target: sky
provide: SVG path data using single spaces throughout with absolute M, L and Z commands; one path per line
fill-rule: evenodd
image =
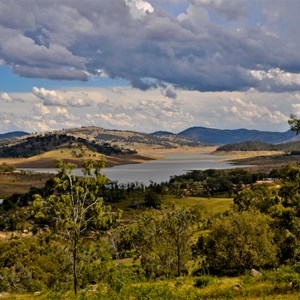
M 189 127 L 198 126 L 225 129 L 245 128 L 272 131 L 285 131 L 289 129 L 288 120 L 291 113 L 300 117 L 300 1 L 295 0 L 51 0 L 0 0 L 0 133 L 18 130 L 37 132 L 85 126 L 97 126 L 106 128 L 149 132 L 163 130 L 177 133 Z

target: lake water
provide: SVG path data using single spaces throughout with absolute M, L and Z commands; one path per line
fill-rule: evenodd
M 192 170 L 219 169 L 235 168 L 236 166 L 232 165 L 229 161 L 220 161 L 227 157 L 225 156 L 212 155 L 204 151 L 196 151 L 198 152 L 178 153 L 164 153 L 164 158 L 149 161 L 139 164 L 129 164 L 102 169 L 102 173 L 106 175 L 110 180 L 120 182 L 118 183 L 141 182 L 147 185 L 152 181 L 158 183 L 168 181 L 172 175 L 180 175 Z M 56 169 L 35 169 L 22 169 L 39 172 L 46 172 L 55 173 Z M 73 174 L 82 175 L 81 169 L 75 169 Z

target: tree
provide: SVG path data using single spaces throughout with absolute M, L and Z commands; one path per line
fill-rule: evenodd
M 139 220 L 140 236 L 137 247 L 137 253 L 141 260 L 141 264 L 148 278 L 165 277 L 175 276 L 178 277 L 182 275 L 182 272 L 187 272 L 187 263 L 191 258 L 191 252 L 192 238 L 195 224 L 201 221 L 202 215 L 201 211 L 197 208 L 165 208 L 160 211 L 149 210 L 144 213 Z
M 36 198 L 33 204 L 33 209 L 35 213 L 35 217 L 40 223 L 46 220 L 54 232 L 65 240 L 72 254 L 74 292 L 77 294 L 77 273 L 78 251 L 84 237 L 90 235 L 92 231 L 96 231 L 102 229 L 106 229 L 120 218 L 120 212 L 116 213 L 111 212 L 111 207 L 103 205 L 102 198 L 98 197 L 99 192 L 101 188 L 107 181 L 106 177 L 99 172 L 104 165 L 104 162 L 98 162 L 89 160 L 84 163 L 83 170 L 85 177 L 79 177 L 72 175 L 72 171 L 75 166 L 74 164 L 57 161 L 58 172 L 53 181 L 53 194 L 43 199 L 40 195 L 36 195 Z
M 218 274 L 237 274 L 249 269 L 254 268 L 269 267 L 273 266 L 277 263 L 276 256 L 277 249 L 273 240 L 274 234 L 269 225 L 270 218 L 258 212 L 245 211 L 241 213 L 233 213 L 227 216 L 217 219 L 212 225 L 207 235 L 200 236 L 197 245 L 200 254 L 206 256 L 206 261 L 211 272 Z
M 297 136 L 300 132 L 300 119 L 297 119 L 296 115 L 292 114 L 291 113 L 290 118 L 288 121 L 288 125 L 289 124 L 292 131 L 296 132 Z

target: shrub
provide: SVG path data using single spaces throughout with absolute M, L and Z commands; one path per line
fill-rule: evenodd
M 211 278 L 207 276 L 201 276 L 203 277 L 199 277 L 195 279 L 195 283 L 194 286 L 200 288 L 205 287 L 209 285 L 210 281 Z

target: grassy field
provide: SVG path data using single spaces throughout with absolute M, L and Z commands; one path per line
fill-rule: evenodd
M 28 192 L 31 187 L 35 187 L 40 188 L 44 186 L 46 181 L 50 178 L 50 174 L 43 174 L 41 173 L 37 174 L 24 172 L 0 173 L 0 198 L 4 198 L 13 194 L 14 193 L 24 193 Z
M 215 198 L 209 197 L 211 198 L 203 197 L 189 197 L 181 198 L 179 199 L 173 196 L 168 196 L 166 200 L 166 202 L 174 203 L 175 204 L 181 206 L 191 207 L 196 206 L 204 206 L 208 211 L 219 212 L 225 211 L 230 208 L 230 207 L 233 203 L 233 198 Z
M 23 168 L 55 168 L 57 159 L 61 159 L 69 161 L 75 164 L 79 167 L 83 167 L 83 161 L 89 159 L 100 160 L 104 159 L 108 167 L 124 164 L 141 163 L 151 159 L 151 158 L 141 155 L 136 154 L 116 155 L 106 156 L 89 150 L 87 147 L 83 146 L 84 147 L 68 149 L 70 148 L 61 148 L 47 152 L 42 154 L 27 158 L 0 158 L 0 164 L 5 163 L 16 167 Z M 78 156 L 76 158 L 75 154 Z
M 164 198 L 163 203 L 167 205 L 174 204 L 177 206 L 191 207 L 198 206 L 202 206 L 207 209 L 207 211 L 211 212 L 216 213 L 222 212 L 228 210 L 233 203 L 233 198 L 215 198 L 195 197 L 191 197 L 177 198 L 174 196 L 169 195 L 162 197 Z M 133 198 L 123 200 L 116 203 L 110 204 L 114 210 L 121 209 L 123 212 L 122 220 L 132 220 L 144 210 L 143 204 L 143 200 L 137 195 L 131 197 Z M 133 203 L 137 204 L 137 208 L 132 208 Z
M 189 276 L 175 279 L 152 282 L 133 283 L 124 285 L 122 289 L 118 293 L 114 292 L 109 292 L 108 287 L 104 285 L 99 286 L 95 285 L 89 290 L 82 290 L 76 298 L 71 293 L 37 292 L 34 294 L 16 294 L 16 295 L 4 293 L 0 295 L 1 299 L 29 300 L 33 299 L 44 300 L 51 299 L 89 299 L 93 300 L 100 299 L 124 299 L 138 300 L 147 299 L 160 300 L 211 299 L 247 299 L 251 300 L 258 299 L 274 300 L 272 299 L 285 300 L 293 300 L 300 299 L 300 292 L 295 290 L 287 283 L 275 283 L 269 280 L 268 275 L 258 278 L 254 278 L 249 275 L 245 275 L 238 277 L 215 277 L 211 276 L 193 277 Z

